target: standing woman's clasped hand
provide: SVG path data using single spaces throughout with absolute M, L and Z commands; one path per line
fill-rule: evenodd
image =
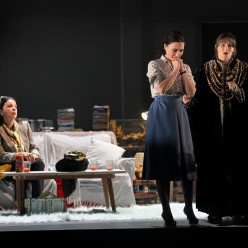
M 182 59 L 178 57 L 174 57 L 174 59 L 173 57 L 171 61 L 172 63 L 173 69 L 181 72 L 185 70 L 183 66 L 183 59 Z
M 179 71 L 181 66 L 180 63 L 181 65 L 181 59 L 176 57 L 173 57 L 171 61 L 172 63 L 173 69 Z
M 180 72 L 186 71 L 185 70 L 185 69 L 183 65 L 183 59 L 180 58 L 179 60 L 180 66 L 180 70 L 179 68 Z

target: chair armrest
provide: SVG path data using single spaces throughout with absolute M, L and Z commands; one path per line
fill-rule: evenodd
M 127 173 L 129 174 L 131 182 L 133 182 L 133 180 L 135 173 L 135 169 L 134 158 L 122 158 L 118 160 L 117 160 L 115 164 L 115 168 L 117 169 L 121 169 L 126 170 Z

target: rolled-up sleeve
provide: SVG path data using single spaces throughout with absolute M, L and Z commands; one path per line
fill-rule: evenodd
M 148 62 L 148 69 L 147 76 L 151 85 L 154 87 L 152 88 L 156 88 L 164 78 L 164 77 L 160 69 L 159 70 L 159 66 L 158 64 L 155 60 Z
M 192 73 L 191 69 L 189 65 L 184 64 L 185 69 L 187 74 L 189 78 L 194 84 L 195 86 L 196 84 L 196 83 L 192 74 Z

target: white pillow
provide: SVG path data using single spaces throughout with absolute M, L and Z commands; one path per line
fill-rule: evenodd
M 60 134 L 47 133 L 46 136 L 46 143 L 48 151 L 48 152 L 50 156 L 48 159 L 50 164 L 51 163 L 55 163 L 61 159 L 64 158 L 64 154 L 69 151 L 78 151 L 82 152 L 86 154 L 91 141 L 91 138 L 99 139 L 103 140 L 107 142 L 111 142 L 111 137 L 107 134 L 98 134 L 86 136 L 72 136 Z
M 115 160 L 120 159 L 125 151 L 124 149 L 114 144 L 109 143 L 99 140 L 92 138 L 89 146 L 88 149 L 86 156 L 89 161 L 110 160 L 117 161 Z

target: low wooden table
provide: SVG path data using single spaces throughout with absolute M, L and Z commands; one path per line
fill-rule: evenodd
M 86 169 L 88 170 L 77 172 L 72 172 L 42 171 L 20 172 L 2 172 L 2 175 L 7 176 L 12 176 L 16 181 L 16 188 L 17 206 L 17 210 L 20 215 L 25 215 L 24 204 L 24 180 L 31 180 L 54 179 L 66 179 L 89 178 L 101 178 L 102 182 L 105 200 L 106 204 L 106 208 L 110 208 L 110 202 L 111 202 L 112 211 L 116 213 L 116 209 L 114 195 L 112 180 L 115 176 L 115 174 L 120 173 L 126 173 L 126 171 L 118 169 L 109 170 L 105 169 L 101 169 L 93 171 L 90 169 Z M 109 198 L 111 199 L 109 203 Z

